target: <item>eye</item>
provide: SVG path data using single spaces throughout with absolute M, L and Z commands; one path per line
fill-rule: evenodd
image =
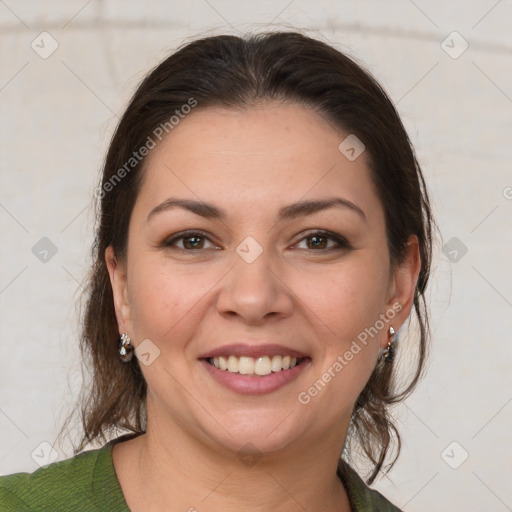
M 217 246 L 211 242 L 209 238 L 202 232 L 198 231 L 186 231 L 173 236 L 162 243 L 162 246 L 170 248 L 176 248 L 185 251 L 191 251 L 204 249 L 205 240 L 206 241 L 210 242 L 215 249 Z M 181 246 L 176 244 L 181 241 L 183 241 Z
M 311 249 L 317 251 L 327 251 L 345 249 L 350 249 L 351 247 L 347 240 L 343 237 L 334 233 L 323 230 L 318 230 L 310 233 L 295 244 L 294 248 L 305 249 Z M 176 249 L 187 252 L 199 251 L 207 248 L 204 243 L 211 243 L 211 248 L 218 249 L 218 246 L 214 244 L 204 232 L 198 231 L 186 231 L 174 235 L 163 242 L 162 246 L 167 248 Z M 300 244 L 305 242 L 306 247 L 299 247 Z
M 319 251 L 347 249 L 352 248 L 345 238 L 332 232 L 322 230 L 318 230 L 310 233 L 306 236 L 302 238 L 296 246 L 305 241 L 306 243 L 306 249 L 311 249 Z M 328 247 L 329 242 L 333 242 L 335 244 Z

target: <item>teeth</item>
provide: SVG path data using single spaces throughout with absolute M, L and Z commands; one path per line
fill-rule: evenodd
M 280 356 L 274 356 L 271 361 L 271 371 L 274 372 L 280 371 L 282 368 L 282 357 Z
M 256 360 L 254 366 L 254 372 L 258 375 L 267 375 L 271 373 L 272 371 L 270 358 L 265 356 L 266 357 L 261 357 Z
M 238 358 L 234 356 L 229 356 L 227 364 L 227 370 L 230 372 L 238 372 L 238 366 L 239 368 L 238 362 Z
M 247 357 L 240 357 L 239 359 L 238 368 L 238 372 L 241 374 L 247 375 L 254 374 L 255 372 L 255 362 L 253 358 Z
M 239 373 L 245 375 L 257 375 L 264 376 L 276 372 L 293 368 L 301 361 L 295 357 L 278 355 L 272 357 L 268 356 L 264 356 L 257 358 L 243 356 L 239 358 L 231 354 L 229 357 L 216 357 L 209 359 L 210 363 L 217 368 L 222 370 L 226 370 L 232 373 Z

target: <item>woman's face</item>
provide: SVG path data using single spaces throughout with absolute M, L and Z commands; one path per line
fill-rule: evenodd
M 115 262 L 110 248 L 106 255 L 114 292 L 119 329 L 128 333 L 137 349 L 140 365 L 148 386 L 148 424 L 171 425 L 203 444 L 237 451 L 249 442 L 262 452 L 314 446 L 326 440 L 343 443 L 355 400 L 366 383 L 387 340 L 388 326 L 398 329 L 408 315 L 418 270 L 417 245 L 397 272 L 390 266 L 383 209 L 372 183 L 365 151 L 353 161 L 352 151 L 340 152 L 339 145 L 350 133 L 340 133 L 306 106 L 268 102 L 245 110 L 213 108 L 192 111 L 147 158 L 144 179 L 131 216 L 126 261 Z M 171 204 L 176 200 L 189 207 Z

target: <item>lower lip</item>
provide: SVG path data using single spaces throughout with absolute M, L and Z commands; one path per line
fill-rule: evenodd
M 205 360 L 201 360 L 201 362 L 212 377 L 218 382 L 230 390 L 239 394 L 248 395 L 261 395 L 277 391 L 297 378 L 304 370 L 311 360 L 305 359 L 298 365 L 290 369 L 272 373 L 268 375 L 264 376 L 244 375 L 219 369 L 209 363 Z

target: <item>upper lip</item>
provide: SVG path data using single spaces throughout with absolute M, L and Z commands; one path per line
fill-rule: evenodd
M 299 358 L 304 358 L 309 356 L 306 353 L 277 344 L 260 344 L 256 345 L 242 344 L 229 344 L 217 348 L 207 352 L 199 356 L 199 359 L 206 359 L 223 356 L 226 357 L 232 355 L 239 357 L 245 356 L 255 358 L 266 356 L 276 356 L 274 355 L 289 356 Z

